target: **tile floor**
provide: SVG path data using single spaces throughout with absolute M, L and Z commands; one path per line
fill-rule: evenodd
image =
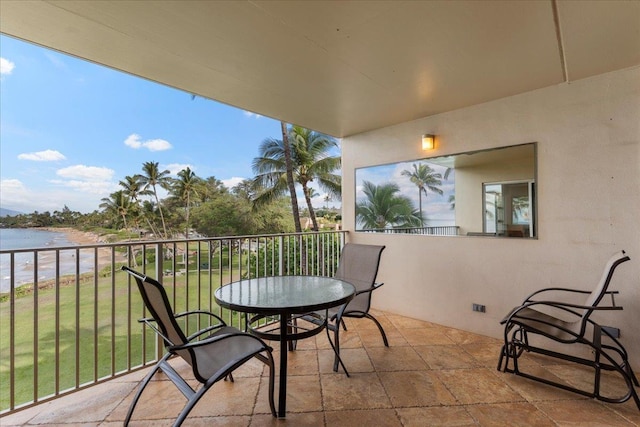
M 376 312 L 388 335 L 391 347 L 385 348 L 374 323 L 366 319 L 347 320 L 348 331 L 341 334 L 342 354 L 352 377 L 332 371 L 333 354 L 324 333 L 298 343 L 297 350 L 289 354 L 287 419 L 274 419 L 269 413 L 263 364 L 252 361 L 234 373 L 235 383 L 221 382 L 213 386 L 193 410 L 184 425 L 247 427 L 262 426 L 509 426 L 640 426 L 640 412 L 632 401 L 621 404 L 606 404 L 525 379 L 496 371 L 496 365 L 501 342 L 495 339 L 391 314 Z M 142 371 L 3 417 L 0 421 L 1 426 L 100 426 L 121 425 L 138 382 L 146 372 Z M 170 426 L 184 404 L 183 396 L 164 376 L 159 375 L 147 388 L 133 416 L 131 426 Z M 585 385 L 589 377 L 587 373 L 566 364 L 552 364 L 538 356 L 525 362 L 529 370 L 575 385 Z M 184 375 L 189 375 L 188 366 L 176 360 L 175 364 Z M 614 390 L 617 385 L 612 382 L 606 386 Z

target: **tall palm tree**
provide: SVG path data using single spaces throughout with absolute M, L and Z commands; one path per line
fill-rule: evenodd
M 124 225 L 124 229 L 127 230 L 127 216 L 129 212 L 131 205 L 129 197 L 121 189 L 109 195 L 111 196 L 101 199 L 102 203 L 98 206 L 103 209 L 110 214 L 114 215 L 116 217 L 121 217 Z
M 125 176 L 124 180 L 119 181 L 119 184 L 123 189 L 124 194 L 130 199 L 131 203 L 131 208 L 134 214 L 134 221 L 136 221 L 135 227 L 137 228 L 138 224 L 139 214 L 144 217 L 143 211 L 142 213 L 139 208 L 140 206 L 140 201 L 139 197 L 145 193 L 143 190 L 143 186 L 138 175 L 132 176 Z M 149 223 L 148 218 L 146 218 L 148 224 Z
M 341 197 L 341 176 L 334 173 L 341 165 L 341 160 L 339 156 L 331 156 L 331 150 L 338 147 L 336 141 L 331 137 L 294 125 L 283 140 L 290 140 L 292 173 L 294 181 L 301 186 L 313 225 L 314 229 L 319 229 L 311 200 L 311 189 L 309 185 L 312 181 L 316 181 L 319 187 L 336 199 Z M 283 194 L 287 189 L 286 145 L 283 141 L 269 138 L 264 141 L 259 148 L 260 156 L 253 160 L 253 169 L 255 174 L 254 183 L 261 190 L 254 199 L 254 204 L 259 205 L 270 201 Z
M 190 226 L 190 210 L 193 198 L 197 195 L 197 188 L 203 181 L 188 167 L 177 173 L 178 179 L 174 180 L 171 190 L 172 195 L 183 202 L 185 207 L 186 224 L 185 225 L 185 238 L 188 238 Z
M 411 201 L 408 197 L 397 194 L 401 191 L 396 183 L 388 183 L 376 185 L 368 181 L 363 181 L 363 189 L 366 199 L 356 204 L 356 221 L 361 225 L 363 229 L 383 229 L 393 227 L 403 228 L 416 226 L 422 223 L 419 212 L 414 209 Z
M 403 170 L 400 175 L 409 177 L 410 181 L 417 186 L 419 194 L 419 211 L 421 222 L 422 224 L 424 220 L 422 205 L 422 194 L 424 193 L 425 199 L 427 196 L 427 189 L 435 193 L 442 195 L 443 191 L 438 187 L 442 185 L 442 176 L 440 173 L 436 173 L 431 167 L 424 163 L 414 164 L 413 165 L 413 170 Z
M 167 190 L 170 188 L 171 180 L 169 170 L 160 171 L 158 162 L 145 162 L 143 165 L 143 175 L 138 175 L 145 191 L 149 191 L 154 196 L 160 215 L 164 234 L 163 238 L 167 239 L 167 231 L 164 216 L 157 192 L 157 185 Z

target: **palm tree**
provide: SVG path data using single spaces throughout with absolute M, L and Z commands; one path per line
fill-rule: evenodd
M 311 200 L 311 192 L 310 183 L 315 180 L 319 187 L 335 198 L 340 198 L 341 192 L 341 176 L 333 173 L 342 166 L 340 156 L 331 156 L 330 151 L 338 146 L 334 138 L 294 125 L 283 140 L 289 139 L 291 143 L 291 161 L 293 180 L 301 186 L 313 225 L 314 229 L 319 229 Z M 259 205 L 273 200 L 285 193 L 287 186 L 286 145 L 283 141 L 269 138 L 263 141 L 259 149 L 261 155 L 253 160 L 253 169 L 256 174 L 253 184 L 262 189 L 254 199 L 254 204 Z
M 379 230 L 391 227 L 396 227 L 400 228 L 413 227 L 421 224 L 421 218 L 419 212 L 414 209 L 411 201 L 407 196 L 397 195 L 401 191 L 396 183 L 388 183 L 376 185 L 368 181 L 363 181 L 363 189 L 366 199 L 356 204 L 356 219 L 363 229 L 377 229 Z
M 138 175 L 133 176 L 125 176 L 124 180 L 119 181 L 119 184 L 123 189 L 124 194 L 130 199 L 132 205 L 132 209 L 136 215 L 133 217 L 136 222 L 136 229 L 138 226 L 137 222 L 138 218 L 138 214 L 144 216 L 142 212 L 138 209 L 140 206 L 140 201 L 139 196 L 146 194 L 143 190 L 143 186 Z M 149 226 L 150 226 L 148 218 L 145 218 Z
M 171 191 L 174 197 L 175 197 L 183 202 L 185 207 L 186 222 L 185 229 L 185 238 L 188 238 L 190 226 L 190 210 L 192 203 L 193 196 L 197 196 L 197 187 L 202 184 L 202 180 L 196 176 L 194 172 L 188 167 L 177 173 L 178 179 L 174 180 Z
M 123 221 L 125 231 L 127 228 L 127 220 L 126 220 L 129 210 L 131 206 L 129 197 L 125 193 L 124 191 L 120 190 L 110 194 L 109 197 L 101 199 L 102 203 L 98 206 L 103 209 L 107 212 L 117 217 L 121 217 Z
M 411 182 L 418 187 L 419 197 L 419 213 L 422 224 L 424 220 L 422 205 L 422 193 L 427 198 L 427 189 L 438 194 L 442 195 L 443 191 L 438 187 L 442 185 L 442 176 L 440 173 L 436 173 L 431 167 L 424 163 L 413 164 L 413 171 L 409 170 L 403 170 L 400 175 L 409 177 Z
M 157 186 L 168 190 L 171 182 L 170 174 L 170 170 L 159 171 L 159 166 L 158 162 L 145 162 L 143 165 L 143 175 L 138 175 L 143 186 L 143 190 L 148 191 L 154 196 L 160 215 L 164 234 L 163 238 L 167 239 L 167 233 L 166 226 L 161 204 L 160 204 L 157 192 Z

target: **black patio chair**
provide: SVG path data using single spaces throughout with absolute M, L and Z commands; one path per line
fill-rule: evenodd
M 335 354 L 333 371 L 338 372 L 338 364 L 342 365 L 346 375 L 350 376 L 339 355 L 340 349 L 339 337 L 340 325 L 345 331 L 347 330 L 344 318 L 348 317 L 355 318 L 367 318 L 372 320 L 376 325 L 381 333 L 384 345 L 388 347 L 388 339 L 381 324 L 370 312 L 372 292 L 382 286 L 384 283 L 375 283 L 382 252 L 386 246 L 347 243 L 342 250 L 337 270 L 334 277 L 353 284 L 356 289 L 356 295 L 349 303 L 329 310 L 325 313 L 317 313 L 327 318 L 327 330 L 334 331 L 334 339 L 332 344 Z M 318 316 L 301 316 L 305 320 L 315 323 L 319 323 Z
M 622 250 L 609 259 L 606 265 L 602 277 L 593 291 L 579 290 L 563 288 L 548 288 L 537 291 L 527 297 L 521 305 L 513 309 L 500 323 L 505 325 L 504 334 L 505 342 L 501 350 L 497 369 L 534 380 L 606 402 L 615 403 L 623 403 L 632 397 L 640 410 L 640 400 L 634 386 L 640 386 L 629 362 L 627 351 L 609 328 L 604 328 L 590 317 L 595 312 L 605 310 L 622 310 L 621 306 L 616 306 L 614 296 L 619 292 L 608 290 L 614 271 L 618 265 L 631 259 Z M 525 352 L 532 352 L 594 368 L 594 382 L 593 390 L 583 390 L 526 373 L 520 370 L 518 359 Z M 602 370 L 615 372 L 623 378 L 627 386 L 627 394 L 621 397 L 605 397 L 600 392 Z M 593 359 L 575 356 L 576 351 L 569 352 L 575 344 L 587 345 L 593 355 Z M 602 300 L 610 301 L 609 305 L 601 305 Z M 570 299 L 575 302 L 562 302 L 558 297 L 564 300 Z
M 254 357 L 266 364 L 269 368 L 269 402 L 272 414 L 276 417 L 274 401 L 274 365 L 271 348 L 258 338 L 226 325 L 220 317 L 212 313 L 200 310 L 174 314 L 164 288 L 158 281 L 124 266 L 121 268 L 135 278 L 143 300 L 152 317 L 138 320 L 153 329 L 164 341 L 167 353 L 160 359 L 143 380 L 129 408 L 124 424 L 128 426 L 136 405 L 149 381 L 161 369 L 187 399 L 187 403 L 174 422 L 174 426 L 180 426 L 200 398 L 219 380 L 228 378 L 233 381 L 232 372 L 249 360 Z M 187 320 L 193 316 L 208 316 L 216 323 L 186 337 L 176 320 L 181 318 Z M 173 356 L 182 357 L 191 367 L 195 377 L 202 385 L 195 391 L 167 361 Z

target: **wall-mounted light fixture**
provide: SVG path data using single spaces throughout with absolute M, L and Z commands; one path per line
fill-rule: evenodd
M 435 145 L 435 136 L 431 134 L 423 134 L 422 137 L 422 150 L 430 150 L 434 149 Z

